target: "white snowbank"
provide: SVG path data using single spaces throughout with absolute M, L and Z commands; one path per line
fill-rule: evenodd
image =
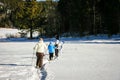
M 61 37 L 60 40 L 67 43 L 71 43 L 72 40 L 72 43 L 79 43 L 77 42 L 82 43 L 114 43 L 119 44 L 120 42 L 120 34 L 116 35 L 114 35 L 109 38 L 107 35 L 99 35 L 95 36 L 91 35 L 92 36 L 78 37 L 74 38 L 70 37 L 65 38 L 67 37 Z M 24 38 L 18 38 L 22 35 L 18 34 L 23 32 L 24 33 L 28 32 L 26 35 L 26 37 L 30 37 L 30 33 L 26 30 L 22 30 L 7 28 L 0 28 L 0 40 L 1 42 L 5 42 L 8 41 L 6 42 L 13 41 L 25 41 L 28 39 Z M 35 32 L 33 32 L 33 37 L 37 37 L 39 34 L 37 31 Z M 50 41 L 51 40 L 55 41 L 55 38 L 49 38 L 47 39 L 46 40 L 46 41 Z M 9 37 L 10 37 L 11 36 L 14 38 L 5 39 Z
M 9 37 L 10 36 L 16 37 L 20 37 L 19 31 L 20 32 L 18 29 L 5 28 L 0 28 L 0 39 Z

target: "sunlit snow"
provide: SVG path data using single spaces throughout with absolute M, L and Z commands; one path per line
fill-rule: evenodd
M 15 41 L 10 39 L 8 40 L 4 40 L 4 42 L 1 38 L 0 47 L 0 80 L 120 80 L 120 40 L 118 36 L 117 38 L 105 39 L 106 38 L 100 39 L 91 39 L 91 37 L 88 41 L 86 38 L 61 38 L 60 40 L 64 42 L 63 47 L 60 52 L 58 58 L 52 61 L 48 61 L 48 53 L 46 50 L 46 55 L 44 58 L 44 67 L 40 72 L 40 69 L 37 69 L 35 68 L 36 56 L 34 51 L 33 48 L 38 41 L 39 40 L 32 40 L 34 41 L 26 40 L 15 40 Z M 53 40 L 51 39 L 45 39 L 46 46 L 47 44 L 48 46 L 49 41 Z

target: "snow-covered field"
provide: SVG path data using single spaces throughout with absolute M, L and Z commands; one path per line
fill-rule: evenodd
M 66 41 L 60 54 L 59 58 L 53 61 L 47 61 L 48 55 L 46 55 L 43 62 L 47 64 L 44 66 L 44 70 L 40 71 L 39 69 L 34 68 L 33 64 L 34 65 L 36 60 L 35 56 L 35 54 L 33 58 L 33 53 L 34 53 L 33 49 L 34 45 L 38 42 L 0 42 L 0 80 L 120 80 L 120 44 L 100 44 L 82 43 L 84 44 L 79 43 L 77 44 L 71 41 L 68 42 Z M 48 44 L 48 42 L 45 43 Z
M 58 60 L 55 61 L 50 64 L 48 64 L 49 70 L 53 72 L 54 74 L 55 75 L 53 80 L 120 80 L 120 62 L 119 64 L 120 58 L 120 53 L 119 55 L 120 49 L 120 45 L 118 44 L 71 44 L 69 43 L 64 45 L 63 52 Z
M 44 58 L 44 67 L 41 72 L 40 70 L 35 68 L 35 64 L 36 60 L 35 52 L 33 51 L 33 47 L 34 47 L 38 40 L 29 40 L 22 38 L 12 38 L 6 39 L 6 34 L 17 34 L 15 33 L 19 31 L 15 29 L 14 30 L 10 29 L 1 29 L 0 32 L 0 80 L 120 80 L 120 35 L 112 36 L 112 38 L 109 38 L 105 36 L 96 36 L 98 37 L 92 36 L 80 38 L 66 38 L 62 37 L 61 40 L 65 42 L 61 51 L 59 54 L 59 58 L 49 62 L 47 59 L 48 59 L 48 54 L 46 50 L 46 55 Z M 52 40 L 53 42 L 54 40 L 54 38 L 50 39 L 45 39 L 45 42 L 48 46 L 48 42 Z M 34 56 L 33 54 L 34 52 Z

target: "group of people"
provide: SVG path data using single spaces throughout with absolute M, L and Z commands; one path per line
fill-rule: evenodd
M 58 50 L 59 40 L 56 40 L 55 44 L 53 44 L 52 40 L 48 46 L 49 56 L 49 60 L 52 60 L 55 52 L 55 58 L 59 57 L 58 56 L 58 54 L 59 48 Z
M 55 53 L 55 58 L 59 57 L 58 56 L 59 49 L 58 48 L 59 44 L 59 40 L 57 40 L 56 39 L 55 44 L 51 41 L 47 47 L 43 40 L 43 38 L 40 38 L 39 42 L 35 45 L 34 49 L 36 52 L 37 59 L 36 64 L 36 68 L 41 68 L 43 64 L 43 58 L 45 55 L 45 51 L 47 51 L 48 49 L 49 55 L 49 60 L 53 60 L 54 56 Z

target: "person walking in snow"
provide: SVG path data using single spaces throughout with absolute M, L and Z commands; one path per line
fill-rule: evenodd
M 56 34 L 55 37 L 58 41 L 59 39 L 59 34 Z
M 54 42 L 50 42 L 48 46 L 49 56 L 49 60 L 52 60 L 53 58 L 53 56 L 55 52 L 55 47 L 53 43 Z
M 35 45 L 34 49 L 36 52 L 37 59 L 36 64 L 36 68 L 41 68 L 43 64 L 43 58 L 45 51 L 46 49 L 47 51 L 47 47 L 43 40 L 43 38 L 40 38 L 39 42 Z
M 59 47 L 59 40 L 56 40 L 55 45 L 55 57 L 57 58 L 58 57 Z

